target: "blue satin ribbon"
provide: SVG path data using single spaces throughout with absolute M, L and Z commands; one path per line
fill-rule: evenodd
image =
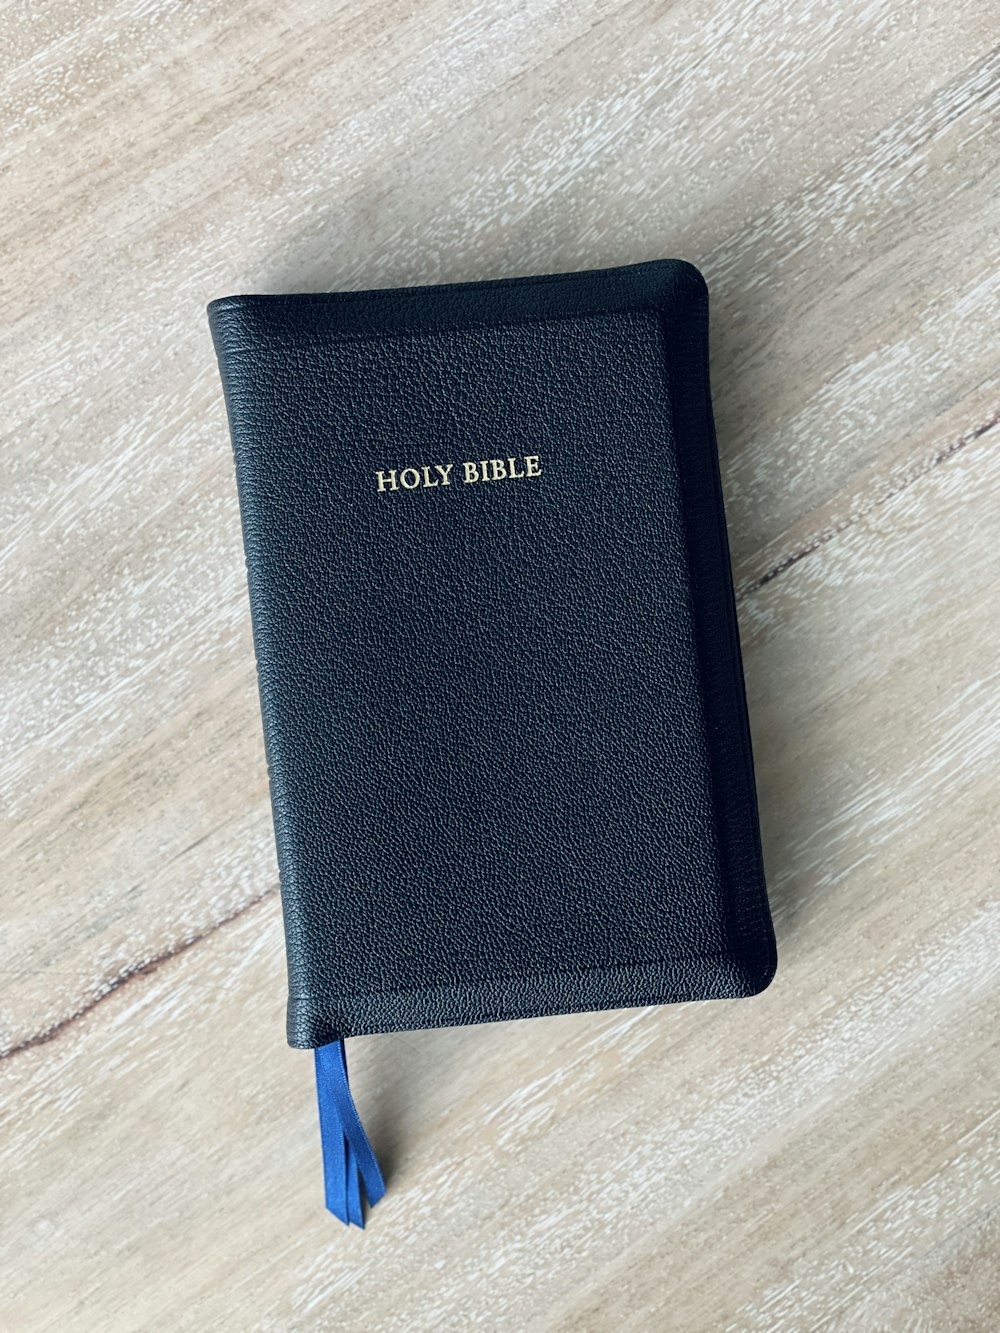
M 385 1193 L 384 1181 L 374 1153 L 360 1120 L 349 1087 L 344 1039 L 340 1038 L 314 1050 L 324 1173 L 326 1207 L 345 1224 L 365 1227 L 360 1188 L 362 1184 L 370 1207 L 375 1205 Z

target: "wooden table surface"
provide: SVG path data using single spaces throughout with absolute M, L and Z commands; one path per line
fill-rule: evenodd
M 997 828 L 1000 640 L 1000 247 L 997 10 L 992 3 L 613 1 L 340 6 L 272 4 L 67 4 L 4 7 L 4 441 L 1 510 L 3 632 L 0 1325 L 5 1330 L 862 1330 L 990 1330 L 1000 1327 Z M 283 944 L 232 457 L 204 304 L 222 294 L 389 286 L 599 267 L 667 256 L 694 260 L 713 292 L 712 372 L 779 959 L 777 980 L 760 998 L 369 1038 L 351 1043 L 355 1093 L 391 1181 L 365 1232 L 344 1229 L 323 1210 L 311 1059 L 285 1047 Z

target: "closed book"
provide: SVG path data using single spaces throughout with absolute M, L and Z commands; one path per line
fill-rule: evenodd
M 751 747 L 709 389 L 707 286 L 693 265 L 667 260 L 578 273 L 375 291 L 224 297 L 208 305 L 234 449 L 287 947 L 289 1043 L 332 1053 L 340 1081 L 345 1036 L 751 994 L 769 984 L 777 962 L 762 868 Z

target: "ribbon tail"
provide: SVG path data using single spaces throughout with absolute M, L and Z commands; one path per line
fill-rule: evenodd
M 362 1185 L 370 1207 L 375 1205 L 385 1193 L 384 1181 L 374 1153 L 360 1120 L 349 1088 L 344 1040 L 340 1038 L 314 1050 L 315 1066 L 323 1159 L 326 1207 L 343 1222 L 364 1228 L 364 1215 L 361 1195 Z

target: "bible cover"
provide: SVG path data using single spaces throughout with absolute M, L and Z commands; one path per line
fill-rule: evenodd
M 235 454 L 290 976 L 287 1037 L 294 1047 L 323 1047 L 348 1035 L 751 994 L 768 985 L 777 962 L 761 863 L 750 741 L 708 384 L 706 284 L 689 263 L 660 261 L 607 270 L 396 290 L 222 297 L 209 305 Z
M 280 876 L 289 974 L 288 1042 L 314 1049 L 327 1207 L 345 1222 L 363 1226 L 362 1190 L 373 1205 L 386 1187 L 347 1087 L 346 1035 L 750 994 L 768 985 L 777 964 L 760 854 L 751 748 L 709 392 L 706 284 L 689 263 L 664 261 L 581 273 L 394 290 L 221 298 L 208 306 L 233 439 Z
M 208 305 L 235 454 L 288 957 L 288 1042 L 315 1049 L 328 1207 L 362 1226 L 359 1179 L 373 1203 L 385 1188 L 347 1088 L 344 1036 L 757 993 L 771 980 L 777 962 L 761 862 L 751 750 L 708 381 L 708 294 L 693 265 L 666 260 L 596 271 L 383 291 L 224 297 Z

